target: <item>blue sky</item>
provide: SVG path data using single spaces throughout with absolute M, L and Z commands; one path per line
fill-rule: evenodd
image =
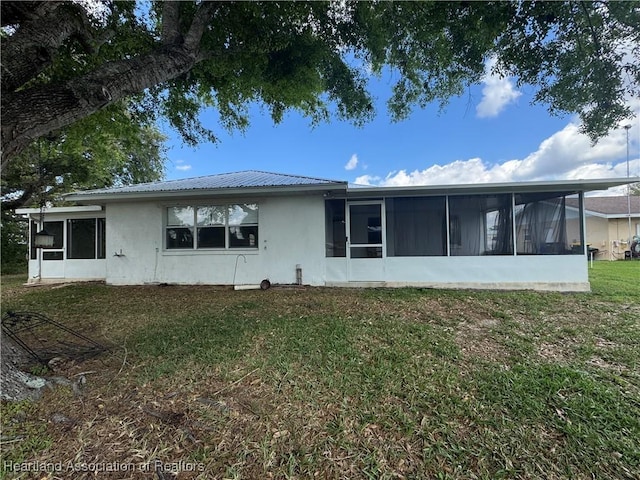
M 516 88 L 513 80 L 486 74 L 482 84 L 471 87 L 461 98 L 454 98 L 442 113 L 435 104 L 425 109 L 416 109 L 408 119 L 397 123 L 392 123 L 384 105 L 389 97 L 393 77 L 389 75 L 371 79 L 371 90 L 376 99 L 377 117 L 362 128 L 336 120 L 311 128 L 309 120 L 291 111 L 280 124 L 274 125 L 268 114 L 257 105 L 251 107 L 251 126 L 244 132 L 227 133 L 218 125 L 216 111 L 205 111 L 201 118 L 204 125 L 214 130 L 220 139 L 218 144 L 202 144 L 195 148 L 183 145 L 177 135 L 167 128 L 164 133 L 170 136 L 166 179 L 176 179 L 252 169 L 311 176 L 374 185 L 405 185 L 626 177 L 626 132 L 622 127 L 613 131 L 594 146 L 587 137 L 579 133 L 579 122 L 575 116 L 554 117 L 549 114 L 544 105 L 531 105 L 533 87 Z M 628 122 L 631 176 L 640 176 L 640 124 L 637 117 Z M 636 113 L 640 113 L 640 103 L 636 100 L 630 104 Z

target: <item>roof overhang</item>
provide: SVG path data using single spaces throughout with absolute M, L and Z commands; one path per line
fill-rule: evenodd
M 388 196 L 455 195 L 478 194 L 523 193 L 560 192 L 583 192 L 605 190 L 612 187 L 640 182 L 640 177 L 628 178 L 597 179 L 589 180 L 567 180 L 522 182 L 465 184 L 384 187 L 364 186 L 349 186 L 347 193 L 347 198 L 366 198 Z
M 38 218 L 42 212 L 44 215 L 53 214 L 75 214 L 82 213 L 99 212 L 103 210 L 103 207 L 99 205 L 89 205 L 85 206 L 76 206 L 54 207 L 45 207 L 41 213 L 41 208 L 19 208 L 15 210 L 15 214 L 22 215 L 32 218 Z
M 591 210 L 585 209 L 585 214 L 588 216 L 592 216 L 607 219 L 621 219 L 636 218 L 640 218 L 640 213 L 633 212 L 629 215 L 628 213 L 606 214 L 600 212 L 596 212 Z
M 111 203 L 138 200 L 157 201 L 183 199 L 227 197 L 257 197 L 289 195 L 302 195 L 311 193 L 320 194 L 333 194 L 337 191 L 346 193 L 347 187 L 347 182 L 339 183 L 334 182 L 325 184 L 278 186 L 262 187 L 249 187 L 181 190 L 152 191 L 138 192 L 120 192 L 116 193 L 100 192 L 96 193 L 88 192 L 77 192 L 66 195 L 64 200 L 82 203 Z
M 66 195 L 65 200 L 85 204 L 101 204 L 134 201 L 170 201 L 203 198 L 258 197 L 291 195 L 322 194 L 328 197 L 366 198 L 390 196 L 458 195 L 475 194 L 524 193 L 559 192 L 570 192 L 574 193 L 604 190 L 617 186 L 640 182 L 640 177 L 627 178 L 596 179 L 588 180 L 570 180 L 493 183 L 380 187 L 376 186 L 355 186 L 342 182 L 320 183 L 309 185 L 301 185 L 246 187 L 203 189 L 190 189 L 126 192 L 77 192 Z

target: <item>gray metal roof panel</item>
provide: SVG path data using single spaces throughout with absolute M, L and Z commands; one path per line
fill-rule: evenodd
M 346 182 L 311 177 L 283 174 L 252 170 L 176 180 L 138 184 L 121 187 L 117 187 L 74 192 L 72 196 L 87 196 L 107 194 L 148 193 L 208 190 L 243 188 L 307 186 L 330 185 L 343 186 Z

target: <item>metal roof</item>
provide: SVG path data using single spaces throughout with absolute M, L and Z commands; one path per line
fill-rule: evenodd
M 205 193 L 210 194 L 219 194 L 234 193 L 238 190 L 244 191 L 251 190 L 257 191 L 273 189 L 290 189 L 303 190 L 318 188 L 346 188 L 346 182 L 312 177 L 267 172 L 251 170 L 245 171 L 219 174 L 200 177 L 138 184 L 121 187 L 116 187 L 74 192 L 66 197 L 67 200 L 76 201 L 82 201 L 98 199 L 102 200 L 143 196 L 159 196 L 184 194 L 188 195 Z
M 297 194 L 314 191 L 323 191 L 325 195 L 358 199 L 387 196 L 448 195 L 478 194 L 565 191 L 572 192 L 604 190 L 610 187 L 639 181 L 640 179 L 619 178 L 614 179 L 519 182 L 501 183 L 485 183 L 450 185 L 397 186 L 389 187 L 348 185 L 347 182 L 310 177 L 251 170 L 192 178 L 76 192 L 65 196 L 66 200 L 84 203 L 95 202 L 100 203 L 138 199 L 200 198 L 206 196 Z
M 231 188 L 239 188 L 285 186 L 315 185 L 334 184 L 344 184 L 344 182 L 310 177 L 282 174 L 260 171 L 242 171 L 199 177 L 158 182 L 145 183 L 119 187 L 99 189 L 80 192 L 75 192 L 74 195 L 89 195 L 103 193 L 114 194 L 136 192 L 160 192 L 190 190 L 207 190 Z

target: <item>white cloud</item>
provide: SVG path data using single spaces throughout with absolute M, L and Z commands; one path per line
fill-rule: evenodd
M 614 130 L 593 146 L 588 137 L 579 132 L 578 123 L 571 122 L 564 128 L 543 141 L 536 150 L 522 159 L 514 159 L 498 164 L 491 164 L 480 158 L 454 161 L 444 165 L 434 165 L 422 170 L 407 171 L 403 170 L 389 172 L 384 178 L 367 175 L 357 178 L 355 182 L 369 185 L 394 186 L 458 184 L 493 183 L 521 181 L 626 177 L 626 131 L 622 128 Z M 630 176 L 640 175 L 640 158 L 630 158 Z M 630 137 L 630 147 L 632 152 L 636 152 L 640 141 L 640 134 Z M 631 131 L 640 132 L 639 120 L 633 120 Z
M 479 118 L 495 117 L 507 107 L 521 96 L 521 92 L 515 89 L 513 82 L 508 78 L 492 73 L 492 70 L 496 62 L 496 58 L 490 58 L 485 65 L 485 75 L 483 79 L 484 86 L 482 92 L 483 96 L 476 108 L 476 113 Z
M 379 181 L 380 183 L 381 178 L 377 176 L 365 175 L 356 178 L 353 183 L 357 185 L 374 185 L 378 184 Z
M 350 158 L 348 162 L 344 165 L 345 170 L 349 170 L 347 171 L 353 170 L 357 167 L 358 163 L 358 158 L 357 154 L 353 154 Z
M 176 169 L 180 171 L 187 171 L 191 170 L 192 166 L 187 164 L 183 165 L 180 165 L 176 166 Z

